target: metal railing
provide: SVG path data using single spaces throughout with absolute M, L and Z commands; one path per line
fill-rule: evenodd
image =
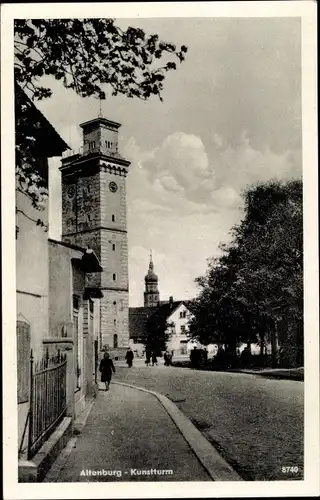
M 30 362 L 30 395 L 28 447 L 28 459 L 30 460 L 41 447 L 66 414 L 67 406 L 66 394 L 67 362 L 66 354 L 62 354 L 59 350 L 56 355 L 49 357 L 48 350 L 42 359 L 35 361 L 31 349 Z
M 120 156 L 117 149 L 112 150 L 102 145 L 98 145 L 94 147 L 89 148 L 89 147 L 90 146 L 86 145 L 80 147 L 76 149 L 70 149 L 63 152 L 62 157 L 63 159 L 76 155 L 80 155 L 82 156 L 93 153 L 104 153 L 110 156 L 114 156 L 116 157 Z

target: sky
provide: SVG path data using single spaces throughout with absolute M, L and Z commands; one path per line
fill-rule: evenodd
M 121 96 L 113 97 L 106 86 L 107 99 L 103 103 L 103 116 L 120 123 L 119 150 L 131 163 L 127 180 L 127 197 L 129 264 L 129 306 L 143 305 L 144 278 L 148 268 L 149 254 L 152 248 L 155 271 L 158 275 L 161 301 L 172 295 L 175 300 L 193 298 L 198 292 L 194 279 L 206 272 L 208 258 L 219 255 L 219 244 L 230 240 L 230 229 L 241 220 L 243 215 L 241 194 L 246 187 L 259 181 L 297 178 L 302 176 L 300 18 L 159 18 L 147 19 L 118 20 L 120 27 L 139 26 L 149 34 L 157 33 L 162 40 L 189 47 L 186 59 L 175 71 L 168 74 L 164 84 L 163 103 L 155 97 L 146 102 Z M 83 99 L 57 82 L 49 81 L 54 96 L 36 104 L 73 150 L 81 145 L 80 123 L 95 118 L 100 110 L 98 100 L 91 98 Z M 51 159 L 50 164 L 50 237 L 61 238 L 61 182 L 59 169 L 60 159 Z

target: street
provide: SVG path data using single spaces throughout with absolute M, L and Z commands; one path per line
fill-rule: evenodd
M 133 368 L 129 369 L 121 363 L 116 364 L 116 374 L 113 380 L 124 382 L 159 392 L 170 398 L 216 448 L 244 480 L 290 480 L 303 478 L 303 400 L 304 396 L 303 383 L 295 381 L 266 379 L 258 376 L 235 373 L 201 371 L 172 367 L 164 367 L 161 359 L 158 367 L 146 367 L 141 360 L 135 360 Z M 294 472 L 282 472 L 282 467 L 293 467 Z

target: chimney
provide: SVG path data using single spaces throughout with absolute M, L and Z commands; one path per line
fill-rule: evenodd
M 169 303 L 171 309 L 173 306 L 173 296 L 170 296 L 169 299 Z

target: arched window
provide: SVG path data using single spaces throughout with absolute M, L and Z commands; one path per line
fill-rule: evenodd
M 113 277 L 113 281 L 116 281 L 116 275 L 114 272 Z
M 116 334 L 114 334 L 113 339 L 113 347 L 116 348 L 118 347 L 118 335 Z

